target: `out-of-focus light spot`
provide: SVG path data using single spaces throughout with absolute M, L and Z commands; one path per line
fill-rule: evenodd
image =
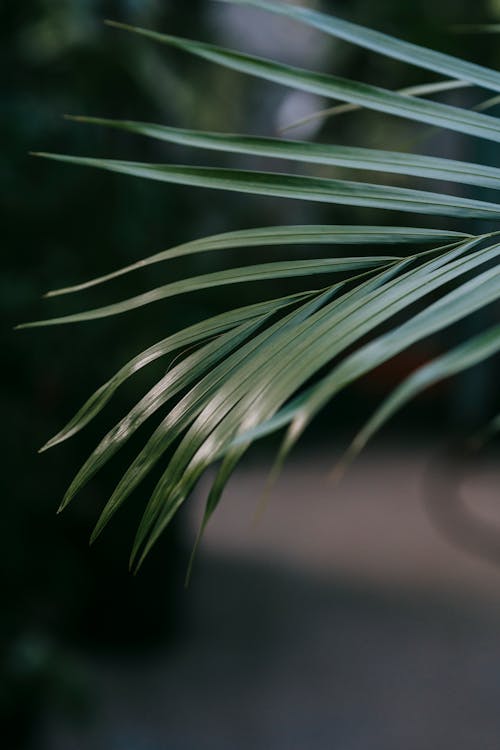
M 325 57 L 332 45 L 332 40 L 314 30 L 285 18 L 251 8 L 216 3 L 209 11 L 209 16 L 221 42 L 236 47 L 248 53 L 277 59 L 285 63 L 306 67 L 322 67 Z M 309 2 L 306 7 L 312 7 Z M 302 5 L 306 3 L 296 3 Z
M 324 109 L 327 105 L 326 100 L 318 96 L 304 92 L 297 91 L 289 93 L 285 96 L 276 114 L 275 126 L 278 133 L 293 123 L 302 119 L 320 110 Z M 322 119 L 315 119 L 283 132 L 282 137 L 289 139 L 313 139 L 320 129 L 323 123 Z

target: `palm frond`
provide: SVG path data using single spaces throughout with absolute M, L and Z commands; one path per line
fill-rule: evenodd
M 187 349 L 161 378 L 100 441 L 71 483 L 61 504 L 61 510 L 161 407 L 167 411 L 121 478 L 98 519 L 91 539 L 95 540 L 127 498 L 172 448 L 172 454 L 145 508 L 132 549 L 131 567 L 138 567 L 209 465 L 221 462 L 208 496 L 201 533 L 217 506 L 226 483 L 249 446 L 264 435 L 287 428 L 275 471 L 317 413 L 346 387 L 413 344 L 496 302 L 500 297 L 499 232 L 475 234 L 438 227 L 331 225 L 291 225 L 242 229 L 187 241 L 91 280 L 48 292 L 49 297 L 79 292 L 151 265 L 199 253 L 255 247 L 260 259 L 252 265 L 220 270 L 171 282 L 125 300 L 94 309 L 18 326 L 24 328 L 81 322 L 126 313 L 178 295 L 235 284 L 293 277 L 304 279 L 305 291 L 230 310 L 178 331 L 137 354 L 97 390 L 42 450 L 55 446 L 79 432 L 104 409 L 119 387 L 137 372 L 165 355 Z M 500 123 L 493 117 L 416 97 L 469 84 L 500 91 L 500 73 L 481 66 L 411 44 L 310 9 L 262 0 L 223 0 L 280 14 L 336 37 L 452 79 L 395 92 L 334 76 L 321 74 L 211 45 L 120 24 L 111 24 L 242 73 L 346 102 L 348 107 L 361 107 L 500 143 Z M 165 182 L 248 194 L 439 216 L 500 220 L 500 204 L 427 190 L 276 172 L 146 163 L 58 154 L 39 154 L 56 161 Z M 409 153 L 176 128 L 160 124 L 73 116 L 79 122 L 104 126 L 193 148 L 380 173 L 396 174 L 499 190 L 500 168 L 485 165 Z M 348 462 L 396 411 L 430 385 L 493 356 L 500 348 L 500 328 L 494 326 L 421 367 L 395 389 L 362 429 L 345 457 Z M 299 245 L 405 245 L 405 257 L 386 255 L 341 256 L 273 261 L 269 247 Z M 309 288 L 311 276 L 327 277 L 326 287 Z M 423 242 L 429 249 L 414 249 Z

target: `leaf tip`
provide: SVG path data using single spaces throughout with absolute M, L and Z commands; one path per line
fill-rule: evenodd
M 23 330 L 38 327 L 42 325 L 42 323 L 40 322 L 26 322 L 28 323 L 23 323 L 19 324 L 14 327 L 14 330 Z
M 137 555 L 137 551 L 135 543 L 130 555 L 128 563 L 128 569 L 129 573 L 134 573 L 134 568 L 135 562 Z
M 199 548 L 206 524 L 206 520 L 204 519 L 198 532 L 193 547 L 189 560 L 184 581 L 184 588 L 187 590 L 189 587 L 191 582 L 194 565 L 197 553 Z
M 138 561 L 140 562 L 135 563 L 131 562 L 129 566 L 129 573 L 135 578 L 138 574 L 142 565 L 142 560 Z
M 58 513 L 62 512 L 69 504 L 73 498 L 75 494 L 75 490 L 74 490 L 70 487 L 64 496 L 58 510 Z
M 366 439 L 359 435 L 358 435 L 344 453 L 338 462 L 333 468 L 328 475 L 328 481 L 335 486 L 341 482 L 354 461 L 362 450 L 366 443 Z
M 346 473 L 347 469 L 347 463 L 343 460 L 336 465 L 328 474 L 328 481 L 330 485 L 336 486 L 340 484 L 344 477 Z
M 129 25 L 110 19 L 104 19 L 103 24 L 109 27 L 116 28 L 124 30 L 129 30 L 133 29 L 133 27 Z
M 129 571 L 134 577 L 138 574 L 142 566 L 147 555 L 148 550 L 145 548 L 139 558 L 139 550 L 132 552 L 129 562 Z
M 90 536 L 89 541 L 89 546 L 92 546 L 97 540 L 101 533 L 103 529 L 103 526 L 99 521 L 94 528 Z

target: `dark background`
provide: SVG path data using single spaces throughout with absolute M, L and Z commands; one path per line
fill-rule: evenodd
M 50 163 L 28 156 L 28 151 L 52 151 L 135 160 L 265 167 L 265 162 L 189 150 L 63 120 L 64 113 L 98 115 L 228 131 L 273 134 L 300 107 L 312 111 L 323 103 L 290 100 L 291 91 L 254 81 L 103 26 L 104 17 L 224 44 L 393 88 L 433 80 L 433 75 L 317 35 L 305 34 L 292 25 L 256 14 L 201 0 L 178 3 L 149 0 L 4 0 L 0 12 L 2 158 L 0 164 L 3 257 L 0 296 L 3 313 L 2 408 L 4 447 L 2 507 L 0 715 L 6 726 L 7 748 L 52 748 L 44 730 L 47 714 L 81 727 L 92 723 L 92 702 L 85 672 L 87 659 L 173 648 L 203 617 L 203 605 L 191 603 L 207 574 L 201 572 L 195 595 L 182 589 L 190 539 L 181 515 L 137 579 L 127 575 L 127 557 L 134 528 L 152 481 L 140 491 L 91 550 L 87 540 L 98 511 L 144 437 L 144 432 L 85 489 L 66 513 L 54 516 L 63 491 L 98 438 L 163 370 L 161 362 L 120 390 L 103 415 L 75 439 L 39 457 L 36 450 L 69 419 L 79 405 L 128 358 L 176 329 L 216 312 L 292 288 L 281 281 L 257 290 L 251 285 L 189 295 L 113 319 L 45 330 L 12 332 L 14 324 L 127 297 L 166 280 L 219 268 L 228 261 L 210 253 L 151 268 L 71 300 L 41 301 L 44 291 L 87 279 L 189 239 L 226 230 L 283 223 L 388 223 L 425 224 L 425 218 L 246 197 L 164 185 Z M 499 67 L 498 37 L 452 34 L 452 24 L 500 21 L 499 3 L 448 0 L 407 3 L 396 0 L 323 2 L 322 8 L 413 41 Z M 408 445 L 475 428 L 494 413 L 497 369 L 490 363 L 425 396 L 396 419 L 387 434 Z M 427 152 L 498 163 L 493 144 L 463 144 L 460 138 L 366 112 L 329 121 L 316 135 L 323 140 L 397 149 L 413 144 Z M 494 314 L 490 310 L 441 337 L 424 343 L 351 389 L 335 405 L 335 433 L 331 429 L 331 412 L 321 419 L 308 437 L 310 449 L 349 437 L 392 383 L 454 338 L 483 326 Z M 470 106 L 488 95 L 474 89 L 445 95 L 444 100 Z M 233 570 L 229 589 L 235 593 L 251 573 Z M 178 744 L 166 736 L 161 747 L 211 747 L 205 734 L 204 744 Z M 238 253 L 238 264 L 252 263 L 252 250 Z M 292 747 L 284 734 L 268 747 Z M 370 617 L 370 607 L 364 603 L 353 619 Z M 307 736 L 299 747 L 324 747 Z M 249 621 L 240 613 L 235 626 L 244 629 Z M 121 747 L 151 747 L 133 740 Z M 337 747 L 359 747 L 353 740 Z

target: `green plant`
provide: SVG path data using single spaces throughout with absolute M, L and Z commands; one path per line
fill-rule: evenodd
M 85 403 L 73 419 L 43 447 L 48 449 L 74 435 L 96 416 L 126 379 L 156 359 L 180 349 L 190 348 L 172 368 L 102 440 L 71 484 L 62 502 L 61 510 L 149 416 L 171 399 L 172 407 L 120 481 L 97 522 L 91 539 L 95 539 L 128 496 L 172 445 L 176 448 L 146 507 L 132 551 L 131 566 L 137 568 L 209 465 L 221 461 L 208 498 L 201 533 L 218 503 L 227 480 L 249 446 L 258 438 L 284 427 L 288 428 L 275 466 L 276 471 L 316 414 L 342 389 L 414 343 L 496 301 L 500 295 L 499 232 L 477 234 L 400 226 L 308 226 L 261 227 L 193 240 L 86 283 L 48 293 L 52 296 L 80 291 L 148 265 L 191 254 L 241 247 L 302 244 L 432 244 L 432 249 L 399 257 L 385 255 L 271 262 L 210 273 L 173 282 L 121 302 L 84 312 L 22 326 L 57 325 L 121 314 L 162 299 L 208 287 L 295 276 L 304 277 L 342 272 L 341 280 L 327 286 L 236 309 L 193 325 L 157 343 L 128 362 Z M 50 159 L 166 182 L 263 195 L 401 211 L 436 216 L 500 220 L 500 204 L 436 192 L 360 182 L 288 174 L 141 163 L 41 153 Z M 186 130 L 147 123 L 76 117 L 80 121 L 114 128 L 193 147 L 442 180 L 485 188 L 500 189 L 500 168 L 408 153 Z M 500 122 L 491 116 L 329 75 L 320 74 L 206 44 L 112 23 L 157 42 L 172 46 L 234 70 L 341 101 L 499 143 Z M 358 45 L 450 78 L 424 87 L 420 94 L 471 84 L 500 93 L 500 73 L 468 62 L 425 49 L 302 7 L 258 0 L 227 0 L 277 13 Z M 351 459 L 374 432 L 402 405 L 426 387 L 490 357 L 500 349 L 499 324 L 466 341 L 420 368 L 396 388 L 363 428 L 348 451 Z

